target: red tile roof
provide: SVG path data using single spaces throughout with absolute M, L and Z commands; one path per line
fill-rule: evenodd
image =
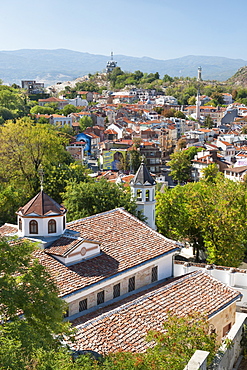
M 70 248 L 70 240 L 65 241 L 64 237 L 58 239 L 51 247 L 36 253 L 42 264 L 48 267 L 50 272 L 57 282 L 61 296 L 72 293 L 78 290 L 128 269 L 148 261 L 153 258 L 160 256 L 166 253 L 175 252 L 178 248 L 176 242 L 168 239 L 158 233 L 123 209 L 117 209 L 106 212 L 75 221 L 67 224 L 67 228 L 76 231 L 80 233 L 80 237 L 84 239 L 98 241 L 101 245 L 102 254 L 97 257 L 66 267 L 47 254 L 52 252 L 54 254 L 57 248 L 60 253 Z
M 75 338 L 76 342 L 76 349 L 93 350 L 101 353 L 114 352 L 121 350 L 135 352 L 143 352 L 152 345 L 145 340 L 148 331 L 152 329 L 162 331 L 162 323 L 166 320 L 167 311 L 171 311 L 177 315 L 182 316 L 192 312 L 199 312 L 210 317 L 212 316 L 241 297 L 240 293 L 232 289 L 205 273 L 199 270 L 175 279 L 167 283 L 160 284 L 156 287 L 149 290 L 146 294 L 140 293 L 125 299 L 119 307 L 119 301 L 116 308 L 109 306 L 102 310 L 81 317 L 73 322 L 77 330 Z
M 7 223 L 3 225 L 0 228 L 0 236 L 6 236 L 17 233 L 18 229 L 16 225 L 12 225 Z
M 51 198 L 45 193 L 41 190 L 37 195 L 28 202 L 25 206 L 21 207 L 18 209 L 18 213 L 19 213 L 24 216 L 29 214 L 34 213 L 40 216 L 45 216 L 50 214 L 50 213 L 54 214 L 59 214 L 61 215 L 66 213 L 66 209 L 61 205 L 60 205 Z

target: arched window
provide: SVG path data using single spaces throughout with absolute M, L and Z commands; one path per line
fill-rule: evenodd
M 19 218 L 19 230 L 22 231 L 22 220 L 23 219 Z
M 32 234 L 38 234 L 38 222 L 35 220 L 31 220 L 29 224 L 29 233 Z
M 137 192 L 137 200 L 140 201 L 142 200 L 142 190 L 138 189 Z
M 56 221 L 54 219 L 50 219 L 52 220 L 49 220 L 48 225 L 48 233 L 56 233 Z
M 149 201 L 149 195 L 150 191 L 148 190 L 147 189 L 145 194 L 146 196 L 146 201 Z

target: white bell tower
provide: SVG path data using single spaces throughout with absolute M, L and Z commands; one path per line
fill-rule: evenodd
M 150 174 L 144 162 L 142 162 L 133 179 L 130 183 L 131 189 L 132 197 L 136 199 L 137 209 L 138 211 L 142 211 L 144 215 L 147 219 L 146 222 L 152 229 L 156 230 L 155 219 L 155 186 L 156 182 L 155 181 Z

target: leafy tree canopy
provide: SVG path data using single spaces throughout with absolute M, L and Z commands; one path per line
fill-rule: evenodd
M 215 177 L 214 168 L 211 168 L 207 177 L 203 180 L 197 183 L 191 183 L 182 187 L 178 186 L 173 189 L 169 189 L 162 194 L 158 194 L 157 199 L 157 215 L 156 220 L 159 231 L 168 237 L 188 242 L 196 249 L 205 249 L 206 253 L 207 262 L 225 266 L 233 266 L 238 267 L 243 260 L 247 239 L 245 223 L 246 217 L 246 198 L 244 185 L 236 183 L 230 180 L 226 179 L 220 174 Z
M 70 221 L 106 211 L 119 207 L 124 207 L 129 212 L 137 216 L 136 205 L 135 201 L 131 200 L 131 196 L 130 192 L 115 184 L 107 182 L 107 181 L 103 179 L 99 181 L 91 183 L 79 182 L 81 183 L 72 182 L 67 185 L 63 198 L 63 203 L 68 210 L 68 220 Z
M 39 188 L 39 178 L 38 171 L 41 166 L 45 167 L 51 164 L 58 164 L 65 161 L 68 156 L 64 146 L 67 142 L 65 138 L 58 135 L 54 127 L 51 125 L 35 123 L 29 118 L 23 118 L 16 121 L 17 122 L 8 121 L 4 126 L 0 127 L 0 158 L 1 162 L 0 173 L 0 178 L 6 182 L 10 181 L 12 183 L 18 184 L 18 187 L 22 186 L 28 191 L 30 195 L 37 192 Z
M 0 285 L 1 297 L 0 314 L 1 318 L 0 339 L 0 368 L 17 369 L 24 368 L 25 363 L 31 359 L 33 352 L 39 349 L 46 350 L 56 349 L 60 345 L 59 338 L 64 334 L 69 334 L 68 325 L 63 322 L 63 315 L 65 311 L 65 306 L 63 301 L 58 298 L 58 292 L 55 284 L 51 279 L 46 269 L 35 260 L 32 254 L 35 248 L 34 244 L 25 240 L 13 242 L 9 242 L 5 239 L 0 239 Z

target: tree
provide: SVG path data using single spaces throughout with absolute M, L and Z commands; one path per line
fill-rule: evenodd
M 71 104 L 69 104 L 65 106 L 60 112 L 60 114 L 65 114 L 63 115 L 67 116 L 71 113 L 78 112 L 78 108 Z
M 210 352 L 209 363 L 212 361 L 218 347 L 216 341 L 216 334 L 210 331 L 210 325 L 205 316 L 195 312 L 182 317 L 179 317 L 168 311 L 167 317 L 163 324 L 163 332 L 154 331 L 150 331 L 148 335 L 148 340 L 153 340 L 157 343 L 154 348 L 147 351 L 148 360 L 150 364 L 157 362 L 155 369 L 170 369 L 183 370 L 190 359 L 196 350 L 202 350 Z
M 213 120 L 210 115 L 208 115 L 205 117 L 204 126 L 207 127 L 208 129 L 212 129 L 215 125 Z
M 58 296 L 57 288 L 46 269 L 35 258 L 35 248 L 34 244 L 26 240 L 9 242 L 2 238 L 0 241 L 0 285 L 1 297 L 0 314 L 1 318 L 0 339 L 0 355 L 0 367 L 12 369 L 18 368 L 27 368 L 22 365 L 32 357 L 33 352 L 39 349 L 49 350 L 58 348 L 60 344 L 59 337 L 69 333 L 68 329 L 68 325 L 63 322 L 63 315 L 65 311 L 65 304 Z M 8 362 L 12 361 L 12 366 L 5 366 Z M 15 348 L 14 355 L 10 352 Z
M 185 114 L 181 111 L 176 111 L 174 115 L 177 119 L 178 118 L 185 119 L 186 118 Z
M 213 92 L 210 97 L 211 97 L 212 100 L 214 105 L 215 106 L 224 104 L 224 99 L 222 93 L 215 91 L 217 92 Z
M 172 178 L 180 184 L 182 182 L 186 182 L 190 179 L 191 175 L 191 162 L 185 150 L 181 150 L 183 151 L 178 151 L 173 153 L 170 157 L 171 159 L 168 163 L 171 169 L 171 174 Z
M 218 167 L 216 163 L 211 163 L 211 164 L 202 170 L 203 178 L 206 181 L 211 182 L 215 182 L 217 175 L 219 172 L 219 171 Z
M 91 171 L 88 169 L 79 162 L 73 162 L 69 164 L 63 163 L 57 165 L 50 165 L 46 168 L 44 178 L 44 191 L 53 199 L 59 203 L 63 202 L 62 201 L 62 196 L 66 189 L 67 184 L 70 182 L 76 183 L 85 182 L 91 182 L 93 181 L 88 175 Z
M 33 114 L 53 114 L 55 112 L 54 108 L 53 108 L 46 106 L 42 106 L 36 105 L 30 109 L 30 113 Z
M 38 191 L 39 187 L 39 178 L 38 171 L 41 165 L 44 168 L 52 163 L 57 165 L 69 157 L 64 147 L 67 141 L 64 137 L 58 136 L 57 132 L 52 125 L 34 123 L 30 118 L 25 118 L 16 120 L 16 123 L 8 121 L 4 126 L 0 127 L 0 159 L 1 163 L 0 172 L 0 178 L 6 182 L 11 181 L 12 184 L 18 184 L 18 187 L 23 186 L 32 195 Z
M 163 81 L 166 82 L 170 82 L 170 83 L 174 81 L 174 79 L 167 74 L 165 74 L 163 78 Z
M 244 125 L 242 128 L 241 132 L 243 133 L 241 134 L 247 134 L 247 125 Z
M 169 117 L 174 117 L 174 116 L 176 112 L 177 111 L 173 108 L 169 108 L 171 109 L 165 109 L 163 115 L 165 116 L 163 117 L 171 118 Z
M 129 212 L 137 216 L 136 205 L 135 201 L 131 200 L 131 196 L 130 192 L 115 184 L 107 182 L 107 181 L 103 179 L 99 181 L 91 183 L 79 182 L 81 183 L 71 182 L 67 185 L 66 190 L 63 196 L 63 204 L 68 210 L 68 220 L 70 221 L 113 209 L 117 207 L 124 207 Z
M 176 150 L 180 150 L 186 148 L 187 143 L 186 138 L 181 138 L 177 141 Z
M 86 128 L 93 126 L 93 121 L 91 117 L 87 116 L 82 116 L 84 117 L 81 117 L 79 122 L 80 126 L 80 131 L 82 132 L 86 130 Z
M 191 96 L 188 100 L 188 104 L 191 105 L 195 105 L 196 103 L 196 97 L 195 96 Z
M 197 257 L 200 249 L 205 249 L 207 262 L 225 266 L 233 266 L 238 267 L 243 260 L 246 244 L 247 237 L 245 225 L 246 215 L 246 202 L 245 187 L 230 180 L 226 179 L 219 173 L 213 181 L 203 180 L 197 183 L 191 183 L 181 187 L 176 187 L 157 195 L 156 223 L 160 232 L 168 237 L 177 239 L 184 242 L 189 242 L 197 252 Z

